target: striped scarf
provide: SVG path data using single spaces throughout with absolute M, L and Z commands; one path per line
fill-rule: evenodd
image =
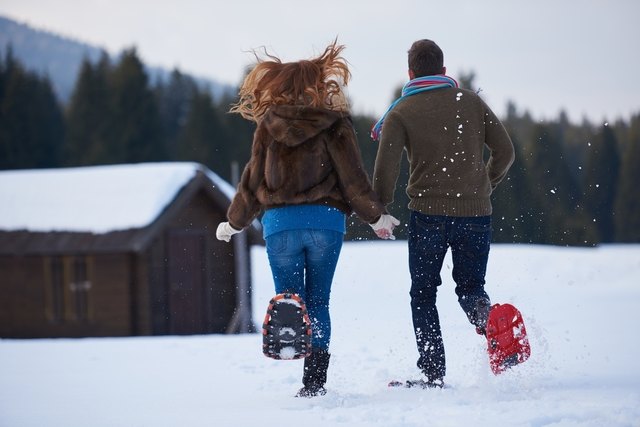
M 445 75 L 433 75 L 431 76 L 425 76 L 416 78 L 406 83 L 402 88 L 401 97 L 394 101 L 384 114 L 373 127 L 371 131 L 371 136 L 374 141 L 380 140 L 383 122 L 388 113 L 401 101 L 407 97 L 415 94 L 430 90 L 451 87 L 459 87 L 457 81 L 452 78 Z

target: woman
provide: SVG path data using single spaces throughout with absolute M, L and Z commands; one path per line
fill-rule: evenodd
M 305 301 L 312 324 L 312 353 L 304 360 L 303 387 L 296 395 L 306 397 L 323 395 L 330 355 L 329 351 L 330 333 L 329 299 L 332 281 L 345 233 L 346 216 L 354 212 L 371 226 L 379 237 L 385 239 L 393 238 L 393 229 L 400 222 L 389 215 L 373 190 L 363 165 L 343 88 L 351 77 L 346 62 L 340 55 L 344 47 L 333 42 L 317 58 L 287 63 L 267 54 L 267 60 L 256 57 L 257 63 L 246 77 L 240 90 L 240 100 L 229 110 L 256 123 L 251 157 L 243 172 L 236 194 L 227 212 L 228 222 L 221 223 L 217 230 L 217 239 L 229 241 L 231 236 L 245 228 L 263 211 L 262 223 L 267 253 L 275 284 L 276 293 L 296 293 Z

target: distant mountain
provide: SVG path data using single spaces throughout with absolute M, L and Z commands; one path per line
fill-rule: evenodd
M 0 55 L 4 56 L 9 45 L 13 51 L 13 55 L 28 69 L 48 76 L 59 99 L 64 103 L 68 101 L 72 93 L 79 70 L 84 58 L 88 58 L 93 62 L 97 61 L 103 53 L 104 49 L 46 31 L 36 29 L 0 15 Z M 215 80 L 191 76 L 201 87 L 208 88 L 214 96 L 235 93 L 235 88 L 231 85 L 220 83 Z M 152 82 L 156 82 L 160 79 L 164 80 L 168 78 L 171 70 L 155 67 L 146 67 Z

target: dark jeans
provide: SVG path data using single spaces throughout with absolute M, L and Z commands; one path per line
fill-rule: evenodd
M 306 304 L 312 327 L 312 346 L 317 349 L 328 350 L 331 336 L 331 324 L 329 310 L 329 301 L 332 282 L 343 241 L 343 234 L 339 232 L 330 230 L 303 229 L 284 231 L 274 234 L 266 238 L 266 248 L 275 284 L 276 293 L 292 292 L 300 295 Z
M 452 276 L 456 284 L 455 290 L 459 303 L 473 325 L 483 327 L 486 319 L 478 318 L 477 306 L 490 304 L 488 296 L 484 289 L 486 268 L 491 240 L 491 217 L 456 217 L 425 215 L 412 210 L 409 231 L 409 264 L 412 282 L 410 293 L 413 323 L 419 355 L 418 366 L 430 380 L 443 378 L 445 374 L 445 354 L 436 302 L 437 287 L 442 283 L 440 273 L 447 250 L 451 247 L 453 266 Z

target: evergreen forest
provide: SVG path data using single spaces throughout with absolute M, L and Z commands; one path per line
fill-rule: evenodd
M 228 110 L 236 98 L 227 95 L 215 100 L 208 88 L 198 85 L 192 77 L 175 69 L 165 81 L 151 84 L 136 49 L 124 50 L 115 61 L 105 54 L 97 61 L 84 60 L 71 99 L 64 106 L 56 97 L 48 77 L 26 69 L 13 55 L 10 48 L 0 60 L 0 170 L 65 167 L 160 161 L 192 161 L 201 163 L 231 183 L 231 163 L 244 165 L 249 158 L 254 125 Z M 516 147 L 516 160 L 507 177 L 493 194 L 493 241 L 501 243 L 531 243 L 570 246 L 594 246 L 601 243 L 640 243 L 640 197 L 636 187 L 640 179 L 640 111 L 627 120 L 618 119 L 614 122 L 592 123 L 585 119 L 579 124 L 571 123 L 563 112 L 556 119 L 540 121 L 510 102 L 505 117 L 501 117 Z M 363 159 L 371 176 L 378 145 L 369 138 L 370 128 L 377 118 L 355 114 L 353 118 Z M 407 199 L 402 184 L 407 182 L 408 170 L 405 161 L 391 212 L 403 222 L 396 235 L 404 239 L 408 220 Z M 355 217 L 350 217 L 347 236 L 348 240 L 373 240 L 375 235 Z M 463 86 L 473 90 L 473 74 L 458 77 Z

